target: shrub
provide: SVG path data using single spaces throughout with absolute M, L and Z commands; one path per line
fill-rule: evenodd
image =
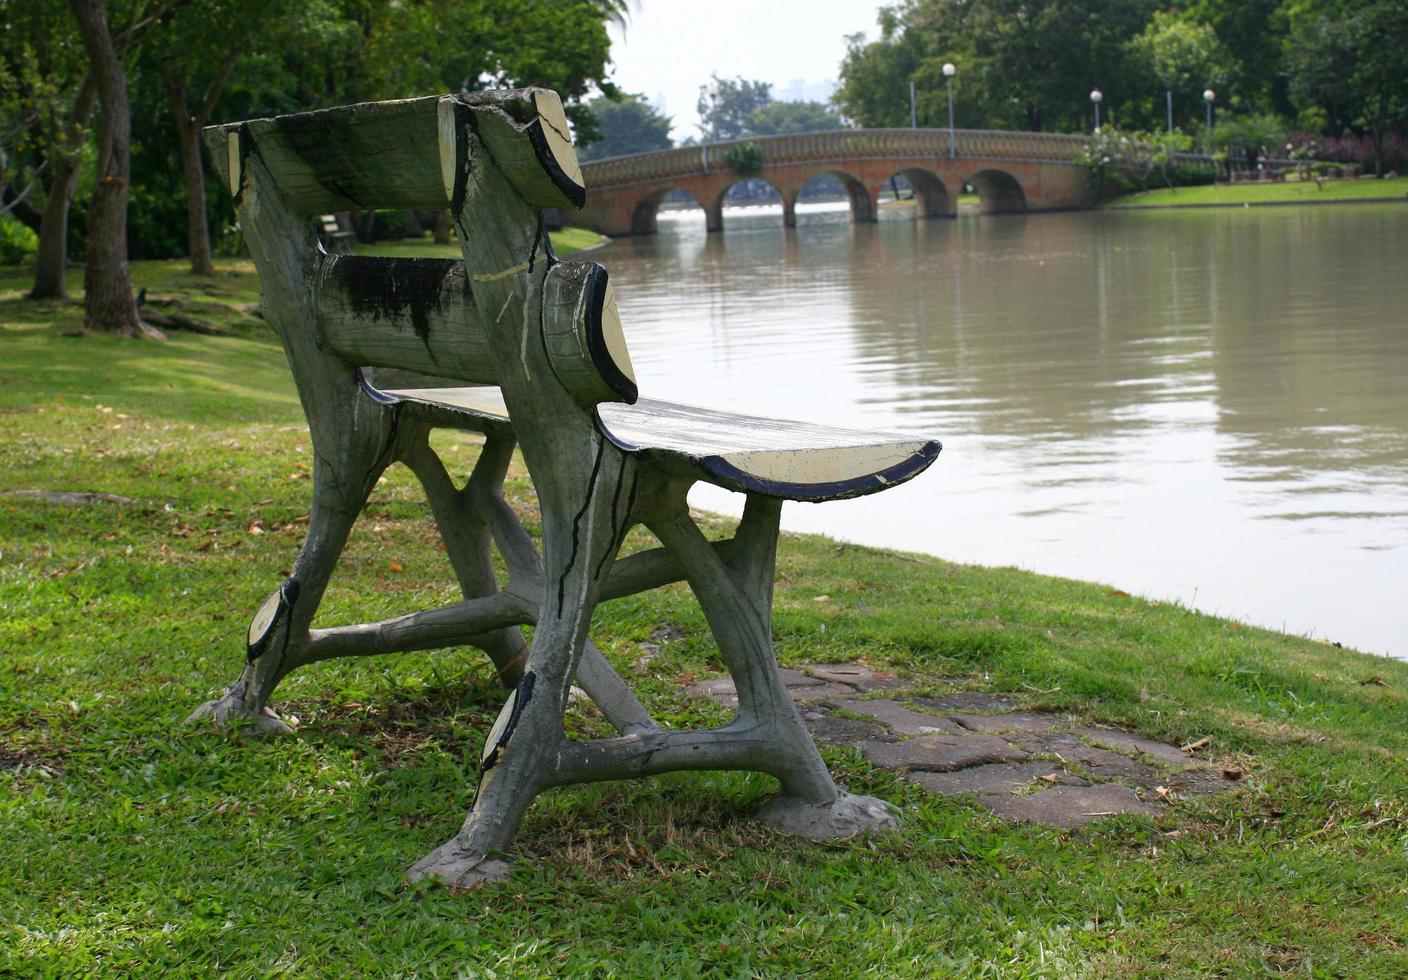
M 725 161 L 734 172 L 743 177 L 755 175 L 761 172 L 763 163 L 763 156 L 761 148 L 750 142 L 730 146 L 725 152 L 724 157 Z
M 33 231 L 9 214 L 0 216 L 0 264 L 9 265 L 16 265 L 25 261 L 37 251 L 38 238 Z

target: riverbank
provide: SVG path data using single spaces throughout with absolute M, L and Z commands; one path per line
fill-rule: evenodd
M 1275 183 L 1247 183 L 1206 185 L 1159 189 L 1124 196 L 1106 205 L 1110 209 L 1190 207 L 1219 207 L 1342 203 L 1408 203 L 1408 176 L 1389 179 L 1327 180 L 1318 186 L 1314 181 L 1290 181 Z
M 975 803 L 938 796 L 867 763 L 853 746 L 823 750 L 838 780 L 904 807 L 905 829 L 875 840 L 825 847 L 769 835 L 745 818 L 775 787 L 768 777 L 699 773 L 550 792 L 530 811 L 520 839 L 526 859 L 508 886 L 465 896 L 401 886 L 402 869 L 455 831 L 474 793 L 469 771 L 502 696 L 473 650 L 322 664 L 291 677 L 278 701 L 303 721 L 297 737 L 256 743 L 181 725 L 182 715 L 235 676 L 247 617 L 296 554 L 307 506 L 309 443 L 281 351 L 253 309 L 258 283 L 248 263 L 222 262 L 215 280 L 192 280 L 181 263 L 134 263 L 150 302 L 175 301 L 233 336 L 176 335 L 165 344 L 63 335 L 80 324 L 78 308 L 20 301 L 23 276 L 0 270 L 1 489 L 95 491 L 129 499 L 71 505 L 0 495 L 0 815 L 0 974 L 49 975 L 128 968 L 325 974 L 493 970 L 520 975 L 722 972 L 919 975 L 1005 970 L 1022 975 L 1296 971 L 1395 976 L 1408 946 L 1408 896 L 1401 873 L 1408 836 L 1408 666 L 1139 599 L 1105 586 L 785 536 L 781 550 L 774 634 L 784 663 L 858 662 L 907 675 L 921 693 L 982 692 L 1184 746 L 1241 778 L 1234 793 L 1172 800 L 1157 818 L 1118 817 L 1070 834 L 1000 821 Z M 453 600 L 452 576 L 413 478 L 393 467 L 355 532 L 325 605 L 325 623 L 361 620 Z M 675 727 L 723 722 L 726 710 L 688 696 L 687 685 L 719 670 L 697 609 L 678 585 L 650 597 L 603 605 L 592 636 L 663 721 Z M 473 463 L 475 440 L 451 433 L 436 440 L 457 473 Z M 515 465 L 506 496 L 533 523 L 527 474 Z M 600 719 L 574 712 L 573 734 L 601 733 Z

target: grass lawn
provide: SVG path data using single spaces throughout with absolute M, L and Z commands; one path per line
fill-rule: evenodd
M 1314 181 L 1288 181 L 1280 183 L 1219 184 L 1160 189 L 1123 196 L 1107 206 L 1114 208 L 1140 206 L 1196 206 L 1271 203 L 1303 203 L 1391 198 L 1408 200 L 1408 176 L 1388 179 L 1328 180 L 1318 187 Z
M 367 246 L 359 246 L 357 250 L 360 254 L 402 257 L 461 258 L 459 244 L 437 245 L 428 236 L 421 239 L 390 240 Z M 603 244 L 607 239 L 595 231 L 579 227 L 565 227 L 559 231 L 549 232 L 554 251 L 560 258 Z
M 520 863 L 510 883 L 470 894 L 402 883 L 403 869 L 456 831 L 473 796 L 472 765 L 501 698 L 484 659 L 469 649 L 319 664 L 286 680 L 276 699 L 303 722 L 295 737 L 256 742 L 181 721 L 237 675 L 248 616 L 288 569 L 301 539 L 309 489 L 310 445 L 279 345 L 250 311 L 257 285 L 249 264 L 224 262 L 214 280 L 193 280 L 179 263 L 136 263 L 137 284 L 231 330 L 231 336 L 176 335 L 165 344 L 66 334 L 80 324 L 77 308 L 21 300 L 22 272 L 0 269 L 0 489 L 103 490 L 137 502 L 74 507 L 0 494 L 0 976 L 153 974 L 428 975 L 980 975 L 1028 977 L 1295 974 L 1367 977 L 1408 976 L 1408 666 L 1139 599 L 1103 586 L 786 536 L 781 547 L 775 632 L 783 663 L 855 661 L 904 671 L 934 693 L 954 683 L 1180 744 L 1207 737 L 1212 757 L 1248 772 L 1235 792 L 1175 804 L 1160 818 L 1119 817 L 1070 834 L 1000 821 L 977 804 L 935 795 L 866 764 L 854 748 L 823 750 L 835 776 L 853 790 L 881 795 L 904 808 L 905 828 L 885 837 L 826 847 L 770 834 L 746 818 L 775 787 L 767 776 L 697 773 L 548 792 L 530 810 L 520 833 Z M 375 492 L 323 607 L 322 623 L 360 621 L 457 599 L 426 508 L 408 471 L 395 467 Z M 686 697 L 682 685 L 720 670 L 697 610 L 681 586 L 602 606 L 592 635 L 661 719 L 674 727 L 723 721 L 723 708 Z M 462 471 L 478 452 L 473 437 L 451 434 L 438 447 Z M 534 526 L 530 490 L 521 466 L 512 471 L 507 496 Z M 685 631 L 650 660 L 641 644 L 665 623 Z M 578 713 L 572 731 L 599 732 L 600 720 Z

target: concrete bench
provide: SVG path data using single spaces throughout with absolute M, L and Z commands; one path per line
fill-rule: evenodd
M 557 262 L 543 227 L 542 209 L 581 207 L 585 193 L 560 101 L 551 91 L 528 89 L 368 104 L 209 128 L 205 140 L 231 190 L 261 280 L 264 314 L 283 339 L 315 449 L 309 532 L 290 576 L 263 602 L 249 629 L 246 663 L 237 681 L 193 716 L 247 722 L 266 732 L 287 729 L 267 703 L 278 682 L 298 667 L 330 658 L 473 644 L 488 653 L 510 694 L 485 743 L 475 803 L 460 832 L 410 871 L 467 887 L 500 877 L 520 818 L 536 794 L 550 786 L 687 769 L 754 769 L 777 776 L 782 789 L 761 815 L 776 828 L 817 838 L 844 837 L 897 822 L 890 806 L 835 786 L 780 680 L 771 644 L 771 602 L 779 514 L 784 500 L 825 501 L 883 490 L 924 471 L 940 451 L 936 441 L 743 416 L 639 398 L 609 275 L 600 264 Z M 663 731 L 588 638 L 595 604 L 683 579 L 692 586 L 739 691 L 739 715 L 722 729 Z M 461 588 L 464 601 L 373 623 L 313 630 L 311 622 L 351 527 L 383 470 L 399 460 L 419 476 Z M 450 208 L 462 247 L 463 260 L 397 259 L 329 255 L 318 246 L 310 216 L 345 208 Z M 685 493 L 700 480 L 747 494 L 742 520 L 732 540 L 710 543 L 689 516 Z M 467 483 L 457 487 L 427 440 L 437 425 L 481 431 L 486 445 Z M 502 484 L 515 445 L 521 448 L 542 512 L 541 552 L 501 496 Z M 574 679 L 621 734 L 582 743 L 565 739 L 563 715 Z M 378 368 L 453 379 L 456 385 L 378 386 Z M 625 533 L 639 523 L 656 535 L 661 547 L 618 558 Z M 493 547 L 509 569 L 505 584 L 494 577 Z M 534 624 L 531 646 L 518 627 Z

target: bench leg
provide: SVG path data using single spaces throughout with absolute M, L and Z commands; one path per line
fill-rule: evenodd
M 774 829 L 817 839 L 843 838 L 899 825 L 895 809 L 881 800 L 845 793 L 835 785 L 781 681 L 770 642 L 772 590 L 780 501 L 751 497 L 727 561 L 689 518 L 685 498 L 688 484 L 642 478 L 640 517 L 682 566 L 739 689 L 740 715 L 725 728 L 695 732 L 648 731 L 587 743 L 568 742 L 563 735 L 563 713 L 572 672 L 587 643 L 586 631 L 598 589 L 623 532 L 616 518 L 584 505 L 577 511 L 566 539 L 545 526 L 549 570 L 558 569 L 560 590 L 548 588 L 525 671 L 487 737 L 480 785 L 473 809 L 458 834 L 408 870 L 409 879 L 434 878 L 466 889 L 504 878 L 509 870 L 506 852 L 524 813 L 538 793 L 551 786 L 688 769 L 750 769 L 777 776 L 782 790 L 759 814 Z M 551 545 L 569 539 L 575 542 L 568 566 Z M 595 557 L 596 572 L 584 568 L 581 556 Z
M 736 686 L 740 709 L 736 721 L 719 734 L 721 742 L 744 739 L 753 745 L 727 768 L 749 768 L 772 773 L 781 783 L 780 792 L 760 811 L 759 818 L 776 830 L 817 839 L 847 838 L 866 831 L 898 827 L 899 821 L 895 808 L 876 798 L 851 794 L 837 788 L 779 676 L 771 638 L 773 587 L 781 500 L 750 495 L 728 561 L 722 559 L 687 513 L 682 493 L 675 507 L 646 523 L 664 545 L 679 557 Z
M 370 438 L 354 442 L 350 434 L 331 454 L 320 451 L 318 440 L 314 439 L 313 495 L 308 532 L 289 578 L 264 601 L 250 626 L 246 662 L 239 678 L 218 698 L 202 704 L 187 720 L 209 719 L 216 724 L 244 723 L 261 733 L 286 733 L 292 729 L 267 704 L 276 685 L 301 664 L 311 623 L 353 525 L 380 476 L 393 457 L 392 447 L 374 444 Z
M 538 485 L 543 521 L 545 585 L 524 672 L 487 736 L 475 804 L 458 834 L 408 870 L 409 879 L 434 878 L 456 887 L 472 887 L 503 878 L 509 869 L 505 857 L 522 817 L 537 794 L 555 783 L 555 756 L 564 745 L 564 716 L 570 688 L 588 644 L 587 633 L 599 591 L 630 522 L 630 504 L 637 475 L 634 463 L 597 433 L 592 434 L 596 457 L 589 476 L 562 470 L 561 485 Z
M 542 563 L 535 546 L 502 496 L 503 482 L 515 446 L 512 436 L 490 434 L 465 488 L 456 489 L 441 460 L 422 436 L 414 440 L 405 460 L 423 484 L 465 599 L 474 599 L 491 594 L 498 589 L 489 548 L 491 540 L 497 542 L 513 581 L 534 582 L 539 593 L 544 579 Z M 624 733 L 656 730 L 647 711 L 591 641 L 587 640 L 577 674 L 578 682 L 617 730 Z M 487 652 L 504 687 L 512 690 L 522 678 L 529 648 L 519 627 L 507 627 L 488 633 L 465 637 L 465 641 Z

